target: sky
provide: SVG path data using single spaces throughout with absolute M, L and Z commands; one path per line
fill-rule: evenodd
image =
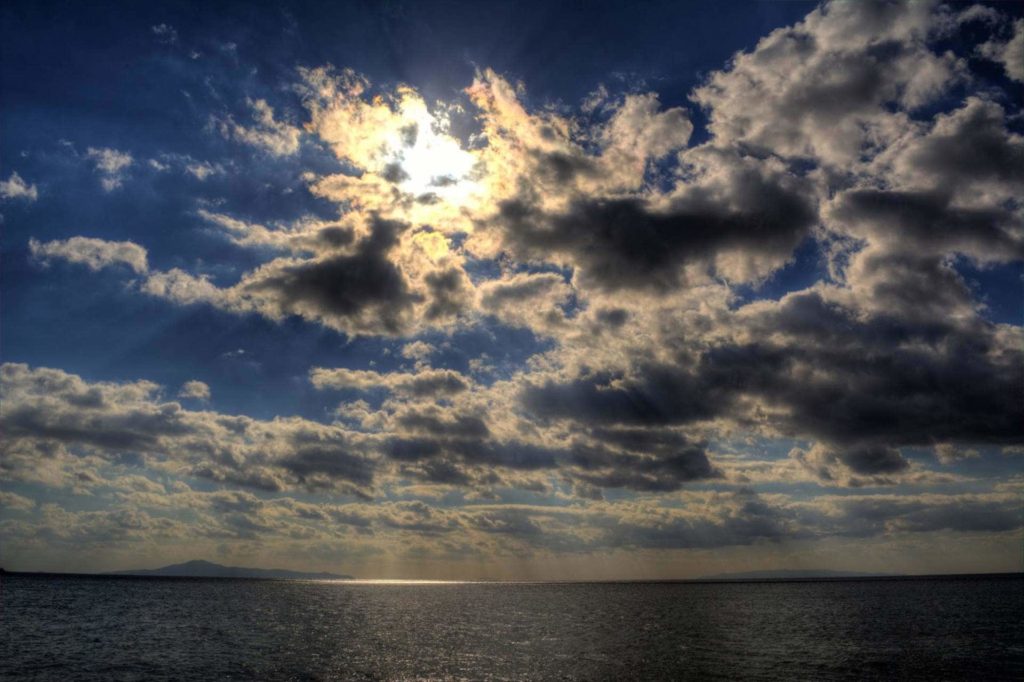
M 665 579 L 750 570 L 823 569 L 897 573 L 1021 571 L 1024 479 L 1024 12 L 1021 5 L 857 2 L 496 2 L 66 3 L 14 1 L 0 7 L 0 355 L 0 562 L 7 570 L 98 571 L 154 567 L 190 559 L 404 579 Z

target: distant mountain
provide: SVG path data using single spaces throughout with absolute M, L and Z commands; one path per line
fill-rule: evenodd
M 856 572 L 849 571 L 815 570 L 773 570 L 727 573 L 704 576 L 699 580 L 788 580 L 842 578 L 875 577 L 884 577 L 888 574 Z
M 194 560 L 183 563 L 171 565 L 155 569 L 140 569 L 114 572 L 113 575 L 180 577 L 252 578 L 279 579 L 352 579 L 352 576 L 321 572 L 303 572 L 279 569 L 265 569 L 225 566 L 202 560 Z

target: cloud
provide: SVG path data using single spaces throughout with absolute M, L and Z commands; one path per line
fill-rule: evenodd
M 607 520 L 601 542 L 608 545 L 637 548 L 714 548 L 732 545 L 746 545 L 758 542 L 778 542 L 784 538 L 799 538 L 807 533 L 796 520 L 792 511 L 767 504 L 750 491 L 741 491 L 720 500 L 715 506 L 715 511 L 709 514 L 683 514 L 662 510 L 642 511 L 619 519 Z
M 965 532 L 987 531 L 992 532 L 1009 531 L 1020 527 L 1021 521 L 1006 504 L 1007 500 L 997 495 L 962 495 L 940 496 L 927 495 L 916 498 L 902 498 L 890 496 L 853 497 L 848 500 L 835 502 L 842 533 L 870 535 L 881 532 L 932 532 L 946 530 Z
M 35 202 L 38 198 L 38 192 L 37 187 L 33 184 L 26 183 L 17 172 L 12 172 L 9 178 L 4 181 L 0 181 L 0 198 L 7 199 L 22 199 L 29 202 Z
M 877 445 L 857 445 L 837 451 L 816 443 L 810 450 L 795 449 L 790 452 L 790 456 L 817 478 L 830 483 L 842 481 L 844 485 L 859 486 L 867 484 L 882 485 L 894 483 L 894 479 L 889 477 L 906 471 L 911 466 L 896 449 Z
M 331 248 L 317 257 L 309 259 L 280 259 L 267 264 L 248 275 L 227 294 L 241 305 L 247 305 L 272 318 L 295 314 L 346 332 L 396 335 L 407 333 L 419 325 L 441 325 L 456 319 L 468 301 L 471 285 L 456 260 L 449 260 L 444 253 L 434 254 L 422 248 L 421 232 L 410 232 L 407 224 L 372 216 L 369 227 L 369 233 L 350 250 L 339 252 Z
M 1006 42 L 990 41 L 978 46 L 977 50 L 980 55 L 991 60 L 1002 64 L 1008 77 L 1013 80 L 1024 83 L 1024 19 L 1017 19 L 1013 25 L 1013 36 Z
M 830 208 L 830 218 L 847 229 L 850 233 L 863 235 L 874 240 L 889 242 L 894 249 L 911 249 L 918 253 L 929 252 L 939 255 L 949 253 L 962 253 L 983 262 L 1019 260 L 1024 254 L 1024 237 L 1020 236 L 1024 224 L 1014 212 L 998 208 L 959 208 L 952 204 L 949 196 L 942 193 L 863 189 L 843 192 Z
M 639 450 L 627 447 L 625 452 L 611 450 L 600 446 L 578 447 L 573 450 L 571 463 L 580 469 L 574 474 L 574 478 L 590 486 L 601 488 L 622 488 L 645 492 L 666 492 L 678 490 L 689 482 L 721 478 L 723 474 L 710 463 L 703 445 L 688 443 L 684 437 L 677 436 L 678 444 Z
M 288 248 L 290 242 L 301 255 L 277 258 L 245 274 L 235 285 L 220 288 L 208 280 L 178 269 L 152 273 L 141 289 L 146 293 L 182 304 L 206 303 L 236 313 L 255 312 L 276 321 L 293 314 L 352 335 L 362 334 L 397 336 L 410 333 L 419 327 L 450 325 L 462 315 L 472 299 L 472 287 L 458 260 L 443 252 L 431 251 L 431 244 L 422 231 L 412 231 L 407 224 L 370 215 L 368 226 L 347 227 L 315 225 L 287 235 L 211 213 L 204 216 L 240 235 L 235 241 L 246 246 L 262 244 Z M 358 230 L 363 235 L 356 241 L 349 237 Z
M 697 264 L 701 276 L 717 273 L 738 282 L 761 278 L 784 263 L 815 221 L 815 209 L 796 181 L 770 169 L 770 164 L 711 153 L 700 158 L 714 160 L 715 167 L 703 166 L 707 180 L 680 187 L 660 208 L 643 198 L 602 199 L 582 197 L 569 204 L 564 212 L 550 213 L 520 199 L 503 203 L 494 222 L 502 232 L 504 243 L 523 259 L 558 256 L 576 267 L 580 286 L 605 290 L 646 289 L 663 292 L 686 284 L 684 267 Z
M 161 400 L 161 387 L 147 382 L 90 383 L 66 372 L 10 364 L 2 365 L 4 452 L 0 471 L 6 484 L 27 482 L 54 487 L 72 487 L 111 507 L 97 511 L 73 511 L 6 491 L 0 499 L 6 509 L 18 512 L 0 521 L 6 545 L 20 547 L 42 537 L 50 547 L 139 551 L 150 544 L 179 545 L 193 551 L 207 543 L 253 541 L 269 549 L 308 552 L 318 543 L 345 543 L 349 553 L 372 552 L 392 554 L 414 547 L 433 558 L 455 549 L 479 556 L 540 551 L 567 554 L 612 550 L 724 548 L 830 537 L 871 538 L 938 532 L 1001 533 L 1020 529 L 1016 491 L 962 494 L 857 494 L 808 498 L 736 488 L 724 491 L 686 489 L 684 484 L 707 479 L 726 482 L 709 464 L 702 445 L 671 429 L 604 427 L 592 433 L 605 447 L 573 449 L 570 460 L 563 453 L 483 439 L 488 432 L 468 418 L 450 420 L 428 412 L 405 415 L 401 427 L 411 435 L 388 443 L 399 475 L 448 486 L 479 485 L 483 470 L 494 480 L 497 464 L 525 473 L 561 460 L 562 471 L 580 482 L 675 497 L 575 500 L 573 505 L 507 503 L 444 505 L 418 499 L 368 501 L 365 492 L 382 483 L 383 462 L 374 462 L 359 434 L 295 418 L 264 421 L 188 409 Z M 890 449 L 856 449 L 832 453 L 820 450 L 820 464 L 838 472 L 850 470 L 862 479 L 897 474 L 907 466 Z M 427 447 L 430 442 L 458 457 L 452 461 L 403 451 L 401 447 Z M 213 480 L 225 488 L 211 490 L 184 482 L 193 478 Z M 455 544 L 448 548 L 430 542 L 444 537 Z M 458 466 L 459 462 L 483 465 L 479 471 Z M 348 502 L 336 498 L 342 491 L 352 495 Z
M 887 144 L 900 129 L 903 118 L 890 113 L 891 109 L 903 112 L 921 108 L 963 78 L 964 64 L 951 53 L 937 54 L 928 49 L 927 40 L 948 25 L 941 10 L 936 11 L 931 3 L 825 3 L 794 26 L 777 29 L 761 40 L 751 52 L 735 54 L 727 70 L 713 72 L 705 85 L 695 90 L 693 100 L 709 110 L 711 132 L 719 144 L 741 145 L 790 157 L 810 157 L 836 167 L 855 162 L 865 148 L 877 150 Z
M 401 353 L 403 357 L 416 360 L 418 362 L 425 362 L 427 358 L 437 352 L 437 348 L 423 341 L 414 341 L 403 345 Z
M 971 308 L 967 291 L 955 273 L 947 272 L 947 303 L 934 287 L 941 279 L 928 267 L 941 268 L 940 262 L 925 260 L 901 273 L 890 264 L 872 263 L 872 254 L 859 255 L 851 269 L 878 308 L 851 305 L 841 290 L 825 288 L 789 294 L 777 302 L 762 302 L 740 309 L 732 343 L 720 340 L 683 363 L 640 361 L 626 372 L 588 372 L 567 380 L 526 381 L 518 400 L 541 422 L 569 422 L 579 428 L 620 425 L 646 429 L 669 425 L 696 426 L 728 420 L 746 428 L 789 437 L 819 439 L 833 445 L 811 457 L 819 468 L 828 463 L 841 464 L 856 474 L 898 474 L 907 467 L 893 448 L 904 445 L 929 445 L 936 442 L 1006 444 L 1020 441 L 1018 425 L 1024 416 L 1017 402 L 1002 399 L 1014 393 L 1013 378 L 1024 364 L 1018 328 L 994 325 L 978 318 Z M 877 266 L 880 270 L 874 282 L 868 273 Z M 959 305 L 962 317 L 950 317 Z M 837 474 L 822 480 L 840 480 Z M 935 303 L 934 313 L 924 306 Z
M 507 81 L 490 70 L 481 73 L 467 92 L 486 133 L 487 145 L 466 151 L 447 132 L 444 110 L 430 111 L 417 93 L 405 87 L 367 102 L 367 81 L 352 72 L 303 71 L 305 104 L 311 116 L 310 130 L 360 172 L 309 179 L 311 192 L 338 204 L 343 214 L 335 225 L 296 222 L 291 226 L 259 226 L 205 210 L 199 214 L 222 228 L 242 247 L 270 246 L 294 255 L 267 262 L 230 287 L 217 287 L 183 270 L 153 274 L 144 291 L 183 303 L 206 302 L 235 312 L 257 312 L 274 320 L 294 314 L 350 334 L 400 335 L 429 328 L 446 328 L 468 317 L 476 303 L 506 322 L 548 333 L 560 324 L 568 288 L 551 284 L 543 313 L 498 296 L 497 284 L 481 297 L 464 269 L 465 258 L 490 259 L 507 252 L 519 261 L 548 263 L 573 269 L 573 286 L 596 293 L 629 290 L 658 294 L 719 278 L 734 282 L 759 281 L 784 264 L 818 219 L 811 184 L 787 171 L 785 164 L 707 145 L 684 151 L 667 192 L 655 187 L 659 162 L 686 145 L 693 127 L 683 109 L 660 110 L 655 94 L 629 95 L 608 108 L 609 120 L 575 136 L 574 123 L 549 112 L 528 113 Z M 451 238 L 462 232 L 469 236 L 460 247 Z M 418 165 L 427 158 L 438 160 L 438 167 Z
M 726 149 L 706 145 L 681 152 L 668 192 L 651 185 L 656 162 L 685 145 L 693 129 L 683 109 L 660 111 L 654 95 L 630 95 L 614 108 L 607 124 L 574 138 L 573 122 L 549 113 L 530 114 L 523 108 L 512 85 L 491 71 L 481 73 L 468 91 L 480 111 L 488 143 L 479 154 L 487 171 L 482 180 L 492 204 L 481 208 L 467 248 L 478 257 L 496 257 L 504 250 L 523 261 L 542 261 L 575 268 L 575 279 L 582 287 L 611 291 L 627 289 L 665 291 L 687 285 L 687 275 L 701 279 L 715 275 L 739 282 L 762 278 L 784 263 L 813 224 L 817 215 L 808 184 L 786 172 L 782 163 L 742 156 Z M 582 143 L 596 140 L 596 153 L 587 152 Z
M 627 95 L 619 106 L 612 109 L 614 113 L 601 134 L 603 144 L 602 157 L 609 167 L 634 168 L 636 181 L 642 181 L 647 170 L 647 164 L 654 160 L 662 159 L 673 151 L 683 148 L 691 136 L 693 128 L 686 111 L 677 107 L 660 112 L 660 104 L 656 93 Z
M 293 314 L 347 333 L 398 336 L 463 321 L 475 310 L 549 336 L 563 328 L 570 295 L 583 302 L 627 291 L 653 298 L 719 281 L 734 285 L 762 283 L 790 261 L 796 248 L 823 226 L 839 241 L 853 237 L 900 250 L 962 253 L 982 262 L 1012 258 L 1020 251 L 1021 212 L 1010 198 L 1019 180 L 1020 137 L 1007 129 L 1003 107 L 976 95 L 926 124 L 908 116 L 967 78 L 965 61 L 933 51 L 933 42 L 968 21 L 928 4 L 826 4 L 792 27 L 778 29 L 694 91 L 693 99 L 708 110 L 712 139 L 687 149 L 693 126 L 684 108 L 662 109 L 654 92 L 603 97 L 602 115 L 588 121 L 548 109 L 530 112 L 523 103 L 523 87 L 488 69 L 480 71 L 466 93 L 481 131 L 478 144 L 465 150 L 449 132 L 448 109 L 430 108 L 412 87 L 378 88 L 372 97 L 370 81 L 352 70 L 303 69 L 296 87 L 310 116 L 309 131 L 354 170 L 327 176 L 307 175 L 310 191 L 337 204 L 342 218 L 334 224 L 255 225 L 218 212 L 200 211 L 242 247 L 271 247 L 293 255 L 267 262 L 230 287 L 218 287 L 183 270 L 154 274 L 143 290 L 182 303 L 206 302 L 234 312 L 257 312 L 274 320 Z M 512 282 L 472 281 L 464 269 L 464 257 L 485 260 L 510 257 L 520 263 L 552 265 L 572 271 L 569 287 L 536 272 L 529 289 L 544 299 L 512 304 Z M 223 134 L 283 156 L 297 150 L 298 130 L 277 120 L 266 100 L 247 100 L 258 125 L 248 129 L 227 118 L 218 123 Z M 798 170 L 795 161 L 823 165 L 828 173 Z M 458 247 L 452 235 L 467 235 Z
M 495 316 L 507 325 L 525 327 L 536 330 L 555 329 L 563 323 L 565 317 L 563 306 L 567 303 L 571 290 L 562 276 L 551 273 L 520 273 L 510 277 L 484 282 L 478 287 L 478 306 L 481 312 Z
M 387 257 L 390 250 L 397 245 L 400 233 L 408 226 L 389 221 L 378 220 L 373 223 L 371 234 L 359 243 L 352 254 L 330 255 L 316 259 L 300 261 L 279 260 L 264 266 L 247 277 L 235 290 L 259 302 L 258 306 L 275 318 L 291 313 L 322 321 L 342 328 L 373 329 L 396 335 L 407 326 L 412 307 L 420 297 L 411 290 L 400 269 Z
M 936 115 L 930 127 L 921 127 L 926 133 L 911 135 L 880 158 L 893 165 L 895 179 L 902 184 L 951 193 L 959 199 L 967 199 L 960 194 L 978 191 L 1004 193 L 1024 181 L 1024 171 L 1020 170 L 1024 157 L 1024 137 L 1008 130 L 1006 112 L 1003 106 L 985 97 L 972 95 L 967 97 L 960 106 L 947 113 Z
M 958 253 L 984 264 L 1020 259 L 1024 229 L 1013 191 L 1020 182 L 1022 139 L 1008 127 L 1008 111 L 988 96 L 972 93 L 940 114 L 911 117 L 956 83 L 969 85 L 966 61 L 934 51 L 934 42 L 968 20 L 927 4 L 825 4 L 796 25 L 777 30 L 708 78 L 693 96 L 708 111 L 711 139 L 687 148 L 694 127 L 683 108 L 663 109 L 652 92 L 603 97 L 600 115 L 585 120 L 553 108 L 528 109 L 520 86 L 490 70 L 481 70 L 465 93 L 482 132 L 467 149 L 449 134 L 445 107 L 429 108 L 417 92 L 405 86 L 371 92 L 369 80 L 349 70 L 303 69 L 297 88 L 310 115 L 309 131 L 355 170 L 308 180 L 312 193 L 343 206 L 336 221 L 305 219 L 285 224 L 255 224 L 203 208 L 198 214 L 242 247 L 269 250 L 271 258 L 226 287 L 182 269 L 150 273 L 141 290 L 183 304 L 207 303 L 235 313 L 257 313 L 276 321 L 294 315 L 349 334 L 397 337 L 482 323 L 525 327 L 554 344 L 510 383 L 502 407 L 526 409 L 533 434 L 514 439 L 505 431 L 496 441 L 528 443 L 548 461 L 563 461 L 572 444 L 556 429 L 574 424 L 585 432 L 612 425 L 693 430 L 737 428 L 819 442 L 822 463 L 863 475 L 857 464 L 907 445 L 1009 442 L 1014 411 L 988 397 L 1009 389 L 1002 378 L 1020 358 L 1012 346 L 1018 330 L 985 323 L 972 291 L 948 259 Z M 481 390 L 450 369 L 385 374 L 364 370 L 318 368 L 310 376 L 317 387 L 385 392 L 395 404 L 378 410 L 341 409 L 374 424 L 437 426 L 430 435 L 450 439 L 480 411 Z M 761 284 L 791 261 L 799 244 L 818 247 L 833 280 L 791 292 L 776 301 L 729 308 L 739 285 Z M 411 186 L 419 153 L 428 148 L 469 168 L 423 192 Z M 468 404 L 415 421 L 398 402 L 455 395 Z M 471 277 L 466 263 L 492 262 L 501 273 Z M 425 451 L 464 454 L 465 445 L 417 443 Z M 268 104 L 248 102 L 268 128 L 276 121 Z M 718 471 L 709 460 L 695 459 L 697 472 Z M 648 460 L 623 458 L 640 475 Z M 979 351 L 974 363 L 962 362 L 968 347 Z
M 107 463 L 144 463 L 151 468 L 251 489 L 276 491 L 293 488 L 336 491 L 366 497 L 374 479 L 374 457 L 344 429 L 295 418 L 278 418 L 268 421 L 183 409 L 178 403 L 161 400 L 159 386 L 145 381 L 121 384 L 84 382 L 80 377 L 57 370 L 8 363 L 0 366 L 0 379 L 5 407 L 0 423 L 5 433 L 2 473 L 5 480 L 37 480 L 55 465 L 53 483 L 65 480 L 68 466 L 84 458 Z
M 369 370 L 360 370 L 313 368 L 310 373 L 310 379 L 313 385 L 320 389 L 349 389 L 362 391 L 380 388 L 416 396 L 452 395 L 465 391 L 469 388 L 469 382 L 460 374 L 451 370 L 422 369 L 414 373 L 399 372 L 381 373 Z
M 8 510 L 30 510 L 36 506 L 35 501 L 31 499 L 12 492 L 0 491 L 0 508 Z
M 44 264 L 55 258 L 85 265 L 91 270 L 95 271 L 118 264 L 125 264 L 137 274 L 144 275 L 149 271 L 146 250 L 139 245 L 126 241 L 118 242 L 82 237 L 73 237 L 66 240 L 57 240 L 46 242 L 30 239 L 29 249 L 32 256 Z
M 211 176 L 221 174 L 225 172 L 222 166 L 208 163 L 208 162 L 189 163 L 186 167 L 186 171 L 191 175 L 200 181 L 204 181 Z
M 1004 108 L 991 101 L 971 96 L 958 109 L 936 116 L 932 125 L 923 132 L 915 132 L 874 161 L 880 180 L 838 192 L 825 211 L 829 227 L 885 246 L 892 251 L 935 255 L 959 253 L 981 262 L 1004 262 L 1024 257 L 1024 214 L 1013 199 L 1024 178 L 1024 138 L 1007 130 Z
M 156 37 L 158 41 L 164 44 L 176 44 L 178 41 L 178 34 L 174 26 L 164 23 L 151 26 L 151 31 Z
M 959 448 L 949 443 L 940 443 L 935 445 L 933 449 L 938 460 L 944 464 L 949 465 L 954 464 L 965 459 L 975 458 L 979 458 L 980 454 L 978 450 L 973 448 Z
M 134 163 L 134 159 L 129 153 L 110 148 L 100 148 L 88 147 L 86 154 L 86 158 L 92 161 L 97 172 L 101 178 L 101 184 L 104 190 L 109 192 L 121 187 L 125 178 L 127 170 Z
M 210 387 L 204 382 L 196 380 L 192 380 L 184 383 L 178 393 L 178 397 L 187 399 L 191 399 L 203 401 L 209 401 L 211 397 Z
M 264 99 L 250 100 L 246 102 L 252 113 L 253 126 L 247 127 L 237 123 L 230 116 L 223 120 L 215 120 L 216 127 L 223 136 L 261 149 L 273 156 L 282 157 L 294 155 L 299 150 L 301 131 L 285 122 L 276 119 L 272 108 Z
M 465 546 L 473 556 L 506 552 L 523 556 L 533 550 L 585 553 L 615 549 L 713 549 L 769 543 L 779 545 L 787 538 L 809 539 L 828 535 L 844 537 L 881 537 L 930 532 L 1007 532 L 1021 527 L 1009 496 L 937 495 L 901 499 L 877 495 L 827 499 L 815 505 L 798 504 L 784 498 L 760 496 L 748 490 L 735 493 L 697 497 L 687 500 L 700 510 L 600 503 L 591 508 L 555 508 L 524 505 L 481 505 L 460 509 L 440 508 L 417 500 L 377 504 L 312 504 L 289 498 L 269 500 L 227 492 L 166 494 L 159 498 L 175 507 L 189 505 L 203 521 L 192 528 L 163 516 L 161 508 L 124 513 L 68 512 L 49 505 L 35 531 L 81 548 L 101 543 L 111 546 L 128 546 L 142 538 L 159 538 L 166 542 L 198 542 L 239 538 L 271 540 L 291 537 L 291 546 L 307 547 L 316 542 L 344 540 L 351 552 L 361 546 L 375 546 L 390 554 L 411 546 L 422 547 L 424 557 L 443 555 L 442 537 Z M 6 529 L 17 539 L 34 526 L 23 523 Z M 154 498 L 136 494 L 125 498 L 135 503 Z
M 395 559 L 570 555 L 622 550 L 643 557 L 741 546 L 754 553 L 789 543 L 884 542 L 918 533 L 961 534 L 1001 547 L 1019 526 L 1017 481 L 1004 476 L 1022 442 L 1019 391 L 1024 333 L 984 307 L 995 281 L 1024 261 L 1020 108 L 967 53 L 976 30 L 995 36 L 975 53 L 1013 67 L 1000 12 L 980 9 L 957 12 L 932 3 L 825 3 L 794 25 L 776 30 L 708 76 L 690 97 L 704 112 L 662 105 L 655 93 L 596 91 L 579 105 L 531 101 L 524 85 L 486 68 L 452 102 L 428 104 L 412 86 L 375 83 L 349 69 L 308 68 L 281 88 L 299 96 L 309 120 L 264 99 L 245 99 L 252 121 L 214 116 L 211 131 L 292 165 L 283 180 L 291 192 L 298 168 L 311 210 L 258 215 L 232 195 L 198 200 L 187 214 L 219 248 L 177 255 L 170 270 L 149 269 L 143 246 L 83 237 L 28 244 L 34 260 L 130 267 L 134 289 L 177 305 L 200 305 L 277 321 L 295 317 L 360 339 L 328 366 L 308 368 L 309 385 L 333 405 L 319 421 L 294 417 L 258 419 L 212 411 L 209 386 L 196 378 L 170 394 L 152 382 L 91 382 L 61 370 L 4 364 L 1 475 L 19 487 L 2 537 L 98 547 L 167 542 L 264 543 L 278 551 L 336 556 L 342 550 Z M 158 153 L 159 180 L 212 192 L 197 182 L 234 165 Z M 33 486 L 57 488 L 126 513 L 82 512 L 48 506 L 22 495 Z M 106 189 L 119 187 L 134 160 L 126 152 L 88 148 Z M 304 141 L 333 155 L 307 166 Z M 13 173 L 3 192 L 36 191 Z M 240 260 L 209 262 L 224 247 Z

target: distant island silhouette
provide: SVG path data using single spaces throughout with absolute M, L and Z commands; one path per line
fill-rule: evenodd
M 305 572 L 281 569 L 268 569 L 226 566 L 203 560 L 193 560 L 154 569 L 140 569 L 111 572 L 109 575 L 169 577 L 201 577 L 234 578 L 291 579 L 318 579 L 322 580 L 333 579 L 352 579 L 354 576 L 324 572 Z

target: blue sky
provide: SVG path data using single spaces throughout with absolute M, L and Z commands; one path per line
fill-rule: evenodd
M 4 565 L 23 569 L 106 570 L 195 558 L 393 577 L 682 577 L 736 569 L 809 567 L 920 572 L 1020 570 L 1022 263 L 1022 13 L 1016 5 L 844 3 L 308 3 L 274 5 L 10 3 L 2 9 L 1 148 L 3 428 L 0 534 Z

